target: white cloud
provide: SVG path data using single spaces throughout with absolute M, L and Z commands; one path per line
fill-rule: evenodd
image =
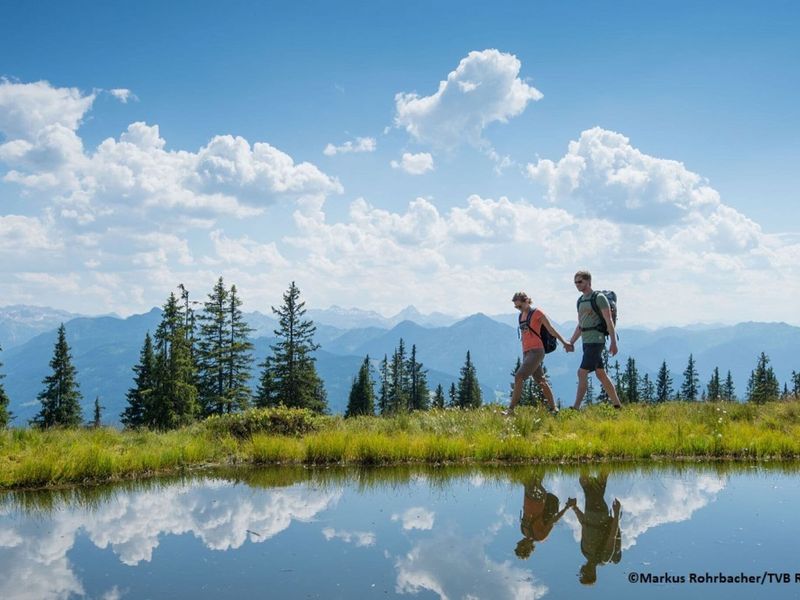
M 222 263 L 243 266 L 257 266 L 261 268 L 289 267 L 288 261 L 282 256 L 274 242 L 267 244 L 260 244 L 244 236 L 238 239 L 227 238 L 220 230 L 214 230 L 210 235 L 218 259 L 207 257 L 205 261 L 212 265 Z
M 51 250 L 60 248 L 60 244 L 52 238 L 52 234 L 45 223 L 38 218 L 19 215 L 0 215 L 0 252 L 7 252 L 11 254 L 22 253 L 34 250 Z
M 515 56 L 492 49 L 482 51 L 473 51 L 461 60 L 456 70 L 449 73 L 446 80 L 440 82 L 438 90 L 431 96 L 421 96 L 416 93 L 398 93 L 395 97 L 396 106 L 395 125 L 403 128 L 416 140 L 440 148 L 451 148 L 465 142 L 478 145 L 482 143 L 482 131 L 493 122 L 504 123 L 523 112 L 529 102 L 540 100 L 543 96 L 539 91 L 519 78 L 521 63 Z
M 117 99 L 124 104 L 127 104 L 130 100 L 138 101 L 137 97 L 131 90 L 124 88 L 115 88 L 109 90 L 109 93 Z
M 348 141 L 341 145 L 337 146 L 330 143 L 324 148 L 323 153 L 327 156 L 334 156 L 337 154 L 375 152 L 377 144 L 375 139 L 370 137 L 357 137 L 355 141 Z
M 364 547 L 373 546 L 376 542 L 376 536 L 374 532 L 351 531 L 339 530 L 327 527 L 322 530 L 322 534 L 326 540 L 339 539 L 346 543 L 352 543 L 357 547 Z
M 7 140 L 22 140 L 33 141 L 43 131 L 56 125 L 70 131 L 77 130 L 86 112 L 90 109 L 95 98 L 94 94 L 84 96 L 77 88 L 55 88 L 45 81 L 30 83 L 15 83 L 5 79 L 0 79 L 0 132 L 6 136 Z
M 415 175 L 421 175 L 428 171 L 434 170 L 434 161 L 431 153 L 419 153 L 415 154 L 407 153 L 403 153 L 400 163 L 394 160 L 390 163 L 393 169 L 401 169 L 410 174 Z
M 430 530 L 434 527 L 435 513 L 422 507 L 413 507 L 408 509 L 401 514 L 394 514 L 390 517 L 392 521 L 401 521 L 404 530 L 411 530 L 415 529 L 422 530 Z

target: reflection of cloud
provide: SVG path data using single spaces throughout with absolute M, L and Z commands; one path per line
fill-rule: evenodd
M 402 520 L 403 529 L 408 530 L 414 529 L 427 530 L 433 529 L 435 513 L 422 507 L 412 507 L 405 511 L 402 515 L 394 514 L 390 517 L 392 521 Z
M 322 530 L 322 533 L 325 539 L 329 541 L 336 538 L 340 539 L 346 543 L 353 543 L 358 547 L 371 546 L 375 544 L 376 540 L 376 536 L 374 532 L 369 532 L 337 530 L 327 527 Z
M 396 565 L 397 573 L 396 592 L 416 594 L 423 590 L 430 590 L 443 599 L 451 598 L 534 599 L 543 597 L 549 590 L 546 586 L 536 581 L 530 572 L 511 565 L 508 561 L 501 563 L 494 562 L 486 555 L 485 542 L 478 539 L 464 539 L 448 533 L 417 543 L 407 555 L 397 560 Z
M 206 481 L 196 484 L 181 484 L 150 491 L 120 493 L 112 501 L 94 509 L 78 509 L 53 512 L 46 527 L 34 518 L 13 518 L 14 514 L 0 515 L 0 560 L 3 576 L 0 580 L 0 598 L 13 600 L 61 598 L 85 592 L 68 563 L 67 554 L 74 546 L 80 530 L 100 549 L 110 546 L 121 562 L 131 566 L 150 559 L 162 535 L 191 533 L 209 549 L 222 550 L 239 548 L 247 539 L 254 543 L 266 540 L 288 528 L 293 521 L 308 521 L 339 500 L 342 491 L 317 491 L 300 485 L 272 491 L 242 493 L 242 488 L 220 481 Z M 110 598 L 119 598 L 123 592 L 114 588 L 105 594 Z
M 620 523 L 622 534 L 622 550 L 635 546 L 638 538 L 650 529 L 661 525 L 685 521 L 691 518 L 693 513 L 711 503 L 725 487 L 725 478 L 709 474 L 683 475 L 679 478 L 664 474 L 658 477 L 642 480 L 629 475 L 620 476 L 610 475 L 606 489 L 605 500 L 610 508 L 615 497 L 620 500 L 622 511 Z M 556 478 L 548 481 L 544 486 L 559 497 L 563 506 L 567 498 L 579 496 L 580 486 L 575 479 Z M 581 527 L 572 511 L 566 513 L 564 519 L 569 525 L 577 543 L 581 538 Z M 584 506 L 579 498 L 579 506 Z

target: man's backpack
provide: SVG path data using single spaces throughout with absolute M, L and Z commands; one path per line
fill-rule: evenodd
M 533 330 L 530 325 L 531 320 L 534 314 L 537 309 L 532 308 L 525 319 L 519 318 L 519 325 L 520 331 L 530 330 L 535 335 L 541 339 L 544 347 L 545 353 L 552 353 L 557 347 L 557 340 L 542 323 L 539 333 Z
M 590 328 L 581 328 L 582 331 L 598 330 L 606 336 L 610 335 L 601 311 L 598 306 L 597 301 L 597 294 L 603 294 L 608 300 L 612 322 L 616 325 L 618 312 L 617 307 L 617 297 L 615 291 L 605 290 L 594 290 L 590 297 L 591 307 L 600 320 L 600 325 Z M 580 310 L 580 304 L 583 298 L 579 298 L 577 304 L 578 310 Z

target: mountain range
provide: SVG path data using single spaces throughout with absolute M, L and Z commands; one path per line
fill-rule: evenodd
M 412 306 L 390 319 L 363 310 L 334 308 L 307 312 L 318 328 L 314 340 L 322 346 L 315 354 L 318 370 L 325 383 L 331 413 L 344 412 L 351 382 L 366 354 L 376 367 L 385 354 L 391 356 L 402 337 L 408 349 L 416 344 L 418 359 L 428 371 L 428 380 L 432 391 L 438 383 L 446 389 L 457 380 L 469 349 L 486 401 L 506 401 L 512 378 L 511 373 L 520 353 L 514 315 L 488 316 L 480 313 L 461 319 L 441 315 L 420 315 Z M 0 333 L 3 384 L 11 400 L 16 425 L 24 425 L 40 409 L 36 397 L 49 370 L 58 324 L 64 322 L 83 397 L 84 414 L 88 417 L 95 398 L 99 396 L 107 423 L 118 423 L 146 331 L 154 332 L 162 316 L 159 308 L 123 319 L 116 316 L 84 317 L 47 308 L 17 306 L 0 308 Z M 730 369 L 739 397 L 743 396 L 750 373 L 760 352 L 766 352 L 781 384 L 788 382 L 792 371 L 800 371 L 800 328 L 782 323 L 747 322 L 736 325 L 673 327 L 655 330 L 627 329 L 620 323 L 620 354 L 616 357 L 622 367 L 629 356 L 635 357 L 640 374 L 649 373 L 653 378 L 662 362 L 666 361 L 677 389 L 690 352 L 694 357 L 703 388 L 715 366 L 724 375 Z M 559 350 L 547 356 L 546 364 L 552 387 L 564 405 L 574 400 L 575 372 L 580 360 L 580 348 L 572 355 Z M 278 323 L 272 317 L 256 312 L 244 315 L 251 327 L 254 347 L 253 389 L 259 372 L 258 367 L 275 341 L 273 332 Z M 566 337 L 574 330 L 575 322 L 556 325 Z M 395 322 L 400 315 L 415 317 Z

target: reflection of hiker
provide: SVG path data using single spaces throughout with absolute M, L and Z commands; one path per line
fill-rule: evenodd
M 591 477 L 586 474 L 581 475 L 579 480 L 585 495 L 585 509 L 583 513 L 577 506 L 576 498 L 569 498 L 565 506 L 572 507 L 581 525 L 581 550 L 586 559 L 586 563 L 580 569 L 579 579 L 582 584 L 592 584 L 597 580 L 596 567 L 610 562 L 617 563 L 621 560 L 621 533 L 619 524 L 621 511 L 621 505 L 618 499 L 614 499 L 611 513 L 604 497 L 608 473 L 601 472 L 600 477 Z
M 578 324 L 567 346 L 567 351 L 574 350 L 574 342 L 581 336 L 583 351 L 583 357 L 578 373 L 578 385 L 574 409 L 579 408 L 588 388 L 588 374 L 593 370 L 615 408 L 622 408 L 613 383 L 606 373 L 603 358 L 606 330 L 610 339 L 609 353 L 612 357 L 618 353 L 616 333 L 608 299 L 601 293 L 593 293 L 591 286 L 591 274 L 587 271 L 578 271 L 573 278 L 578 291 L 583 294 L 578 301 Z M 595 305 L 600 314 L 596 312 Z
M 541 335 L 542 326 L 566 348 L 568 343 L 554 328 L 545 314 L 540 309 L 531 307 L 531 299 L 525 292 L 516 292 L 512 298 L 515 308 L 520 311 L 519 324 L 521 332 L 523 359 L 515 374 L 514 387 L 510 404 L 506 414 L 512 414 L 520 399 L 524 382 L 528 377 L 533 376 L 535 380 L 541 387 L 550 411 L 554 413 L 558 413 L 554 400 L 553 393 L 544 375 L 542 367 L 545 355 L 545 347 Z
M 520 517 L 520 528 L 524 537 L 518 543 L 515 550 L 516 555 L 521 559 L 527 559 L 534 550 L 534 543 L 543 541 L 549 534 L 555 524 L 568 509 L 567 505 L 559 512 L 559 498 L 543 489 L 541 477 L 536 475 L 524 487 L 524 494 L 523 507 Z

